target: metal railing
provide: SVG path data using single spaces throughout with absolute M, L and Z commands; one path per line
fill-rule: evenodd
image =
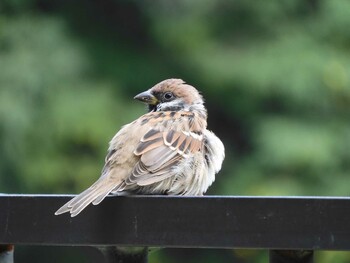
M 148 196 L 108 197 L 99 206 L 90 206 L 76 217 L 72 218 L 68 215 L 55 216 L 53 212 L 72 197 L 68 195 L 0 195 L 0 245 L 0 263 L 11 258 L 12 245 L 53 245 L 76 246 L 93 246 L 99 248 L 106 262 L 147 262 L 147 250 L 142 247 L 228 248 L 255 249 L 265 249 L 270 250 L 270 263 L 302 262 L 309 263 L 313 262 L 313 250 L 350 250 L 350 198 L 324 197 L 281 197 L 221 196 L 190 197 Z M 122 249 L 126 247 L 135 247 L 135 249 Z

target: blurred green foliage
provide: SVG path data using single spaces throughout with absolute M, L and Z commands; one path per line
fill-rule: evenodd
M 201 90 L 206 99 L 209 112 L 209 127 L 224 141 L 227 156 L 223 168 L 209 194 L 254 195 L 349 195 L 350 147 L 350 2 L 345 0 L 332 0 L 211 1 L 205 0 L 157 1 L 82 1 L 2 0 L 0 7 L 0 192 L 33 193 L 54 193 L 79 192 L 89 185 L 99 176 L 109 140 L 122 125 L 135 119 L 145 111 L 144 107 L 132 100 L 133 95 L 166 78 L 179 77 Z M 237 252 L 221 255 L 221 259 L 230 256 L 236 258 L 236 262 L 263 262 L 267 258 L 263 252 Z M 151 256 L 151 262 L 175 262 L 188 252 L 161 252 Z M 322 253 L 319 262 L 350 262 L 348 253 Z M 199 255 L 192 262 L 205 262 Z M 213 256 L 207 256 L 207 262 L 214 261 Z

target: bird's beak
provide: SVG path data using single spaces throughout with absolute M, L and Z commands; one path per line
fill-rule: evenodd
M 151 94 L 150 90 L 148 90 L 146 91 L 141 93 L 135 96 L 134 99 L 136 99 L 142 102 L 146 103 L 150 105 L 156 105 L 158 103 L 158 99 L 155 96 Z

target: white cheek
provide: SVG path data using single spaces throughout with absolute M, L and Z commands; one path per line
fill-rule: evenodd
M 162 110 L 171 108 L 182 107 L 180 108 L 184 107 L 184 103 L 183 101 L 179 99 L 175 99 L 175 100 L 167 102 L 162 103 L 157 106 L 158 110 Z

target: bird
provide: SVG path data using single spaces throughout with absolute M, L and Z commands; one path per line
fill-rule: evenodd
M 104 165 L 100 178 L 88 188 L 65 204 L 54 213 L 58 215 L 69 212 L 71 217 L 75 217 L 90 204 L 97 205 L 109 194 L 118 195 L 132 194 L 161 195 L 202 196 L 215 179 L 215 175 L 220 171 L 225 155 L 225 150 L 222 141 L 211 131 L 207 130 L 207 111 L 204 105 L 204 99 L 198 90 L 181 79 L 172 78 L 162 81 L 151 88 L 135 96 L 135 99 L 148 105 L 148 112 L 132 122 L 122 127 L 110 141 Z

